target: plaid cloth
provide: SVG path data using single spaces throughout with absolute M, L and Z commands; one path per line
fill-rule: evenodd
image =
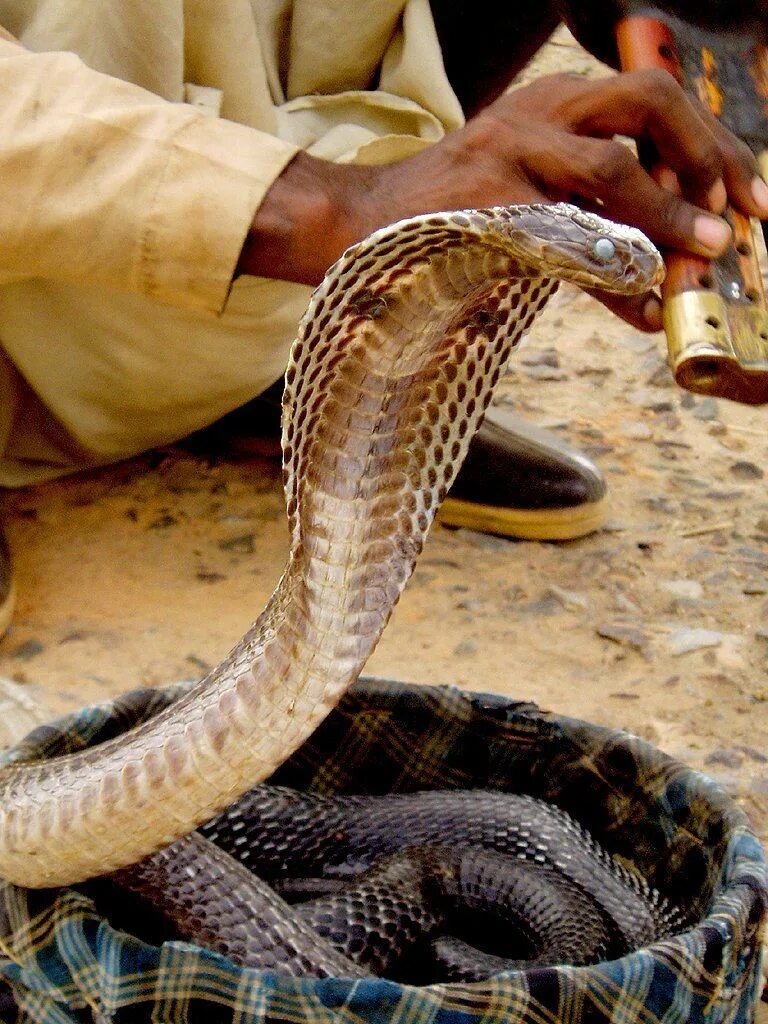
M 503 973 L 484 983 L 412 987 L 383 980 L 299 979 L 239 968 L 221 956 L 178 941 L 155 947 L 112 928 L 76 889 L 31 891 L 0 882 L 0 970 L 20 1007 L 18 1021 L 51 1024 L 79 1022 L 241 1024 L 284 1021 L 299 1024 L 490 1024 L 497 1022 L 649 1024 L 751 1022 L 758 993 L 760 959 L 768 902 L 768 878 L 764 855 L 741 810 L 709 779 L 680 765 L 632 735 L 540 712 L 536 707 L 496 696 L 368 680 L 357 685 L 299 752 L 277 772 L 274 782 L 325 792 L 402 792 L 420 789 L 485 787 L 526 792 L 558 804 L 584 823 L 617 856 L 633 862 L 660 891 L 686 910 L 693 924 L 683 933 L 615 961 L 584 968 L 560 967 Z M 176 687 L 161 691 L 140 691 L 40 728 L 6 756 L 4 761 L 61 754 L 104 740 L 156 712 L 182 691 Z

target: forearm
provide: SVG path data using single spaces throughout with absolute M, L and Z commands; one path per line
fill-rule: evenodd
M 253 220 L 238 263 L 237 274 L 247 274 L 313 285 L 319 284 L 328 268 L 348 246 L 363 237 L 379 223 L 387 223 L 376 216 L 370 190 L 374 177 L 370 168 L 335 164 L 299 152 L 275 181 L 267 193 Z
M 75 281 L 91 286 L 138 292 L 159 300 L 215 313 L 223 307 L 248 226 L 268 187 L 295 153 L 295 147 L 241 125 L 207 117 L 188 105 L 168 102 L 136 86 L 93 71 L 71 53 L 32 53 L 7 38 L 0 40 L 0 233 L 0 282 L 36 278 Z

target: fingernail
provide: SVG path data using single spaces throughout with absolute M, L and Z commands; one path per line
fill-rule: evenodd
M 678 177 L 674 170 L 666 166 L 662 165 L 657 172 L 659 184 L 668 191 L 681 196 L 682 191 Z
M 709 209 L 718 214 L 722 212 L 727 203 L 727 193 L 725 185 L 721 177 L 714 184 L 707 193 L 707 201 Z
M 661 302 L 655 296 L 651 296 L 645 303 L 642 309 L 642 315 L 644 320 L 648 327 L 655 331 L 660 331 L 663 326 L 663 314 Z
M 694 236 L 699 243 L 717 256 L 727 245 L 731 238 L 731 230 L 725 221 L 708 216 L 696 216 L 694 223 Z
M 751 186 L 751 191 L 756 203 L 760 208 L 763 214 L 768 215 L 768 186 L 761 177 L 755 176 L 752 181 Z

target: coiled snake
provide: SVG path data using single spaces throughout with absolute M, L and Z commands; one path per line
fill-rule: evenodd
M 408 580 L 435 513 L 452 482 L 512 350 L 531 325 L 561 278 L 584 287 L 623 293 L 646 291 L 661 279 L 661 258 L 643 235 L 562 203 L 424 215 L 381 229 L 344 253 L 309 300 L 287 368 L 283 418 L 284 475 L 291 543 L 287 566 L 264 611 L 227 657 L 189 693 L 147 723 L 96 748 L 43 763 L 10 764 L 0 772 L 0 875 L 31 888 L 64 885 L 127 867 L 191 832 L 270 774 L 311 733 L 361 671 Z

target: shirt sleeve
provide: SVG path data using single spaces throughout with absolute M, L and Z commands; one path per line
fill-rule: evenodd
M 297 151 L 295 147 L 266 133 L 230 121 L 214 118 L 187 104 L 168 102 L 141 88 L 92 70 L 72 53 L 28 51 L 0 29 L 0 283 L 31 278 L 58 279 L 141 293 L 165 302 L 215 313 L 223 309 L 247 230 L 268 188 Z

